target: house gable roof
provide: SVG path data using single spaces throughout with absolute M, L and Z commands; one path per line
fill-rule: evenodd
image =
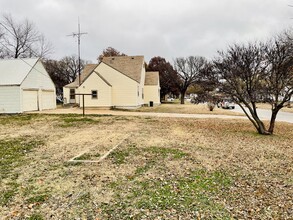
M 141 82 L 142 74 L 142 70 L 144 63 L 144 56 L 117 56 L 113 57 L 104 57 L 102 61 L 104 63 L 111 67 L 130 78 L 139 83 Z
M 39 59 L 37 58 L 30 58 L 28 59 L 8 59 L 0 60 L 0 85 L 21 85 L 24 80 L 37 63 Z
M 159 85 L 159 72 L 146 72 L 145 77 L 145 85 Z
M 112 87 L 112 85 L 100 74 L 96 71 L 93 71 L 108 85 L 108 86 Z
M 80 77 L 81 83 L 79 86 L 79 77 L 76 78 L 75 81 L 65 86 L 67 88 L 76 88 L 83 84 L 92 73 L 94 73 L 98 75 L 107 85 L 112 86 L 108 81 L 97 72 L 95 70 L 98 65 L 99 64 L 89 64 L 85 65 Z
M 79 83 L 79 79 L 78 75 L 75 80 L 75 81 L 71 83 L 66 85 L 65 87 L 68 88 L 75 88 L 79 87 L 79 84 L 81 85 L 90 75 L 95 69 L 98 65 L 99 64 L 89 64 L 85 65 L 81 73 L 80 77 L 81 83 Z

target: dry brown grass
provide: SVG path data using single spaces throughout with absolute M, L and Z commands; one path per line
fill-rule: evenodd
M 166 113 L 173 113 L 192 114 L 205 114 L 224 115 L 243 115 L 245 114 L 238 113 L 227 109 L 223 109 L 215 107 L 213 111 L 209 110 L 206 104 L 195 104 L 187 103 L 183 105 L 182 105 L 178 103 L 173 103 L 175 104 L 162 104 L 158 106 L 150 107 L 142 107 L 135 111 L 145 112 L 149 112 Z
M 28 152 L 22 158 L 23 162 L 17 166 L 11 165 L 9 175 L 0 180 L 1 194 L 8 198 L 0 197 L 0 219 L 21 219 L 31 217 L 37 217 L 45 219 L 73 219 L 78 217 L 84 219 L 128 219 L 132 217 L 138 219 L 154 219 L 160 217 L 164 219 L 218 218 L 255 219 L 290 219 L 292 215 L 293 199 L 292 145 L 293 130 L 292 123 L 277 123 L 274 136 L 262 136 L 257 134 L 248 120 L 194 119 L 163 118 L 119 116 L 104 117 L 89 116 L 85 118 L 75 115 L 31 115 L 26 117 L 20 116 L 0 116 L 0 141 L 7 141 L 21 138 L 42 140 L 44 144 Z M 67 163 L 69 159 L 83 152 L 98 158 L 124 139 L 123 143 L 107 158 L 100 163 Z

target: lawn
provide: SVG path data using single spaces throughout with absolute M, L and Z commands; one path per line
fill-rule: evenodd
M 215 107 L 213 111 L 210 111 L 206 103 L 195 104 L 189 103 L 191 102 L 186 101 L 184 105 L 182 105 L 176 100 L 177 101 L 164 103 L 158 106 L 155 106 L 151 108 L 149 107 L 142 107 L 132 111 L 147 112 L 168 113 L 172 113 L 193 114 L 204 114 L 225 115 L 231 115 L 244 116 L 245 114 L 234 112 L 228 109 L 224 109 L 216 107 Z M 267 103 L 258 103 L 256 108 L 271 110 L 271 105 Z M 288 112 L 293 113 L 293 107 L 289 108 L 290 107 L 283 107 L 280 111 Z
M 146 112 L 167 113 L 171 113 L 192 114 L 205 114 L 224 115 L 229 115 L 244 116 L 244 112 L 243 114 L 235 112 L 232 111 L 228 109 L 224 109 L 216 107 L 215 107 L 213 111 L 210 111 L 207 106 L 207 104 L 192 104 L 189 102 L 187 102 L 183 105 L 182 105 L 178 103 L 165 103 L 158 106 L 150 107 L 142 107 L 138 109 L 137 109 L 133 111 Z
M 178 219 L 290 219 L 293 215 L 293 167 L 293 125 L 288 123 L 277 123 L 275 135 L 269 136 L 258 135 L 248 120 L 197 119 L 120 116 L 99 116 L 91 115 L 84 118 L 79 115 L 25 115 L 0 116 L 0 219 Z

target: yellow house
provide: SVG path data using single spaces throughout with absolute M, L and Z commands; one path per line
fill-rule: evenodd
M 92 64 L 86 65 L 80 77 L 78 77 L 74 82 L 67 85 L 63 88 L 64 103 L 75 103 L 82 107 L 84 102 L 85 107 L 114 108 L 137 108 L 145 104 L 151 103 L 155 105 L 160 104 L 160 96 L 159 73 L 157 72 L 146 73 L 144 58 L 143 56 L 120 56 L 116 57 L 104 57 L 101 63 L 97 64 Z M 83 96 L 80 94 L 87 94 Z
M 144 103 L 147 105 L 159 105 L 160 103 L 160 89 L 159 76 L 159 72 L 146 72 L 145 79 L 144 94 Z

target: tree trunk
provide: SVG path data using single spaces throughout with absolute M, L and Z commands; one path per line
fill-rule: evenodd
M 258 124 L 258 128 L 257 129 L 259 134 L 266 135 L 270 135 L 272 134 L 268 131 L 266 129 L 263 123 L 260 121 L 261 120 L 255 122 Z
M 185 98 L 184 100 L 185 96 L 185 92 L 187 91 L 181 91 L 180 104 L 185 104 Z
M 277 116 L 277 114 L 279 110 L 280 109 L 273 109 L 272 112 L 270 123 L 270 125 L 268 131 L 268 133 L 269 131 L 272 135 L 274 130 L 275 125 L 275 121 Z
M 256 124 L 254 124 L 259 134 L 266 135 L 271 135 L 271 133 L 266 129 L 264 124 L 259 118 L 256 112 L 257 111 L 253 112 L 255 111 L 251 111 L 251 116 L 252 114 L 253 119 Z

